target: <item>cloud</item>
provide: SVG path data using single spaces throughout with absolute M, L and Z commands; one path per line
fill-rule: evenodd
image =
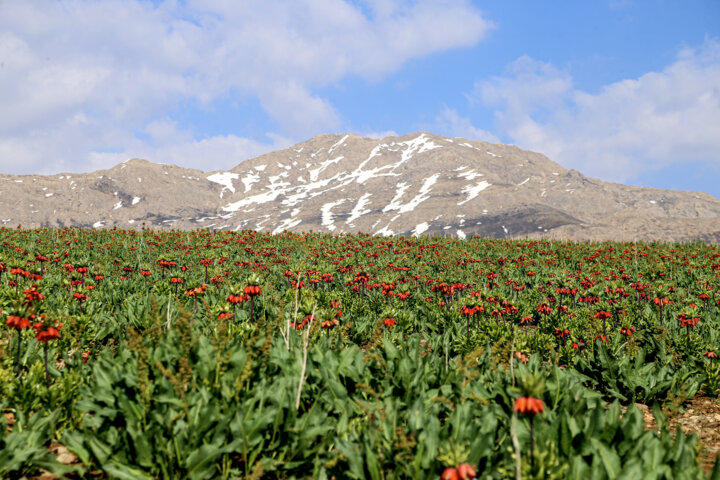
M 71 165 L 77 170 L 115 154 L 130 157 L 144 153 L 171 154 L 174 144 L 191 145 L 201 161 L 205 147 L 211 155 L 218 144 L 245 145 L 244 151 L 256 151 L 259 144 L 272 149 L 274 136 L 303 140 L 309 136 L 337 129 L 347 122 L 328 100 L 317 94 L 315 90 L 353 76 L 376 82 L 401 69 L 407 61 L 445 50 L 475 45 L 492 26 L 468 0 L 385 0 L 250 0 L 241 2 L 225 0 L 199 0 L 150 2 L 141 0 L 72 0 L 27 2 L 20 0 L 3 0 L 0 21 L 0 99 L 0 171 L 18 173 L 59 170 Z M 188 132 L 160 127 L 188 102 L 210 108 L 213 102 L 229 99 L 257 98 L 274 130 L 258 141 L 241 138 L 243 133 L 209 138 L 187 138 Z M 150 134 L 152 146 L 139 139 Z M 241 159 L 226 159 L 229 167 Z M 167 158 L 150 158 L 165 163 Z
M 293 142 L 280 137 L 268 142 L 260 142 L 230 134 L 231 135 L 219 135 L 200 140 L 190 140 L 183 142 L 174 142 L 155 147 L 144 144 L 136 145 L 133 150 L 139 154 L 135 157 L 147 159 L 161 159 L 163 163 L 199 169 L 204 171 L 229 170 L 242 160 L 261 155 L 270 151 L 289 147 Z M 88 160 L 92 170 L 109 168 L 127 159 L 127 155 L 123 153 L 94 152 L 89 155 Z
M 594 94 L 574 88 L 570 75 L 549 64 L 522 57 L 508 67 L 507 75 L 476 83 L 473 100 L 495 109 L 495 122 L 499 133 L 522 147 L 541 152 L 569 168 L 575 168 L 589 175 L 617 181 L 631 180 L 646 172 L 688 162 L 710 162 L 720 165 L 720 135 L 716 134 L 720 121 L 720 42 L 708 38 L 699 49 L 682 49 L 673 63 L 661 71 L 647 73 L 636 79 L 629 79 L 610 84 Z
M 490 132 L 484 130 L 473 126 L 469 118 L 461 117 L 455 110 L 445 106 L 442 111 L 435 119 L 435 127 L 439 133 L 453 137 L 461 137 L 470 140 L 476 140 L 494 143 L 501 143 L 499 138 Z

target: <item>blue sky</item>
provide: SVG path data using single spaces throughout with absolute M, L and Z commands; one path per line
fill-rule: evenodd
M 720 196 L 720 1 L 681 2 L 632 0 L 527 2 L 444 0 L 216 0 L 152 1 L 6 0 L 0 3 L 0 118 L 0 173 L 52 173 L 106 168 L 132 157 L 208 170 L 229 169 L 245 159 L 325 133 L 353 133 L 375 137 L 422 130 L 445 135 L 512 144 L 543 153 L 560 164 L 601 179 L 638 185 L 703 191 Z

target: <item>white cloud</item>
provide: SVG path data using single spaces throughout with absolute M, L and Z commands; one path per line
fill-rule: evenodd
M 263 143 L 232 135 L 218 135 L 206 139 L 167 143 L 155 148 L 145 144 L 138 144 L 133 150 L 139 153 L 135 157 L 147 159 L 162 159 L 162 163 L 170 164 L 199 169 L 205 171 L 226 170 L 232 168 L 241 160 L 251 158 L 275 150 L 289 147 L 293 143 L 287 139 L 278 138 L 273 141 Z M 92 170 L 108 168 L 127 159 L 127 154 L 93 152 L 89 157 Z M 234 159 L 231 163 L 227 159 Z
M 4 0 L 0 17 L 0 146 L 0 172 L 34 172 L 42 165 L 46 171 L 65 169 L 86 170 L 91 162 L 103 162 L 113 152 L 125 157 L 175 152 L 174 145 L 194 145 L 189 150 L 198 154 L 197 164 L 221 144 L 230 151 L 257 151 L 259 144 L 269 148 L 277 144 L 274 140 L 257 142 L 230 134 L 207 140 L 192 138 L 172 124 L 172 112 L 191 102 L 205 106 L 226 98 L 256 98 L 279 131 L 264 133 L 271 140 L 273 135 L 301 140 L 311 135 L 337 129 L 343 122 L 342 114 L 313 90 L 338 82 L 349 75 L 376 81 L 400 69 L 407 61 L 452 48 L 475 45 L 492 26 L 468 0 L 384 0 L 250 0 L 246 1 L 214 0 L 163 1 L 158 4 L 140 0 L 110 0 L 91 2 L 80 0 L 40 1 Z M 150 146 L 136 137 L 135 133 L 151 135 Z M 241 159 L 227 158 L 225 168 L 233 166 Z M 154 161 L 169 162 L 168 158 L 149 158 Z
M 393 130 L 387 130 L 385 131 L 381 131 L 359 132 L 358 135 L 365 137 L 375 139 L 382 139 L 388 137 L 400 136 L 399 133 Z
M 455 110 L 445 106 L 440 114 L 436 118 L 436 127 L 440 133 L 448 136 L 464 138 L 468 140 L 475 140 L 493 143 L 501 143 L 499 138 L 490 132 L 484 130 L 473 126 L 469 118 L 460 116 Z
M 487 106 L 496 108 L 496 125 L 499 132 L 522 147 L 541 152 L 569 168 L 575 168 L 589 175 L 617 181 L 628 181 L 645 172 L 688 162 L 712 162 L 720 164 L 720 136 L 717 129 L 720 124 L 720 42 L 709 38 L 700 48 L 681 50 L 674 63 L 659 72 L 650 72 L 636 79 L 623 80 L 606 86 L 596 93 L 585 92 L 574 88 L 570 76 L 549 64 L 522 57 L 511 65 L 507 75 L 477 83 L 474 98 Z

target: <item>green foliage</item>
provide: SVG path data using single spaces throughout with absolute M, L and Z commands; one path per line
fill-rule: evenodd
M 47 316 L 63 323 L 59 337 L 48 342 L 48 363 L 34 329 L 3 328 L 0 340 L 0 402 L 18 420 L 0 442 L 0 476 L 14 478 L 46 469 L 58 475 L 96 471 L 111 478 L 437 478 L 444 467 L 466 462 L 475 465 L 481 478 L 514 478 L 518 461 L 524 478 L 704 478 L 696 458 L 694 437 L 666 430 L 664 418 L 658 417 L 659 431 L 647 431 L 633 403 L 680 405 L 702 391 L 715 395 L 720 389 L 720 367 L 706 353 L 720 350 L 720 309 L 716 278 L 720 256 L 714 247 L 701 245 L 591 244 L 480 239 L 396 238 L 287 234 L 275 236 L 251 232 L 186 232 L 54 230 L 0 230 L 0 286 L 3 325 L 14 311 Z M 515 415 L 513 408 L 520 395 L 541 398 L 545 410 L 533 418 Z M 78 456 L 83 467 L 58 465 L 47 448 L 59 441 Z M 36 283 L 45 298 L 29 303 L 24 292 Z M 247 285 L 261 285 L 261 295 L 241 298 Z M 42 279 L 9 272 L 15 266 L 40 274 Z M 681 326 L 678 315 L 699 319 L 694 326 Z M 532 462 L 529 449 L 531 421 L 535 448 Z M 659 310 L 655 296 L 672 300 Z M 611 313 L 608 319 L 595 318 L 600 310 Z M 15 354 L 20 337 L 19 375 Z M 48 262 L 32 259 L 42 253 Z

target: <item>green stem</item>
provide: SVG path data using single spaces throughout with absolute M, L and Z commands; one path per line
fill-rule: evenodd
M 20 381 L 22 385 L 21 370 L 20 358 L 21 354 L 21 331 L 20 329 L 16 329 L 18 334 L 17 337 L 17 343 L 16 366 L 16 376 L 21 379 L 20 380 Z
M 46 342 L 44 345 L 44 360 L 45 366 L 46 382 L 49 387 L 50 385 L 50 376 L 48 368 L 48 347 Z
M 534 419 L 534 415 L 530 415 L 530 453 L 531 468 L 531 472 L 534 472 Z

